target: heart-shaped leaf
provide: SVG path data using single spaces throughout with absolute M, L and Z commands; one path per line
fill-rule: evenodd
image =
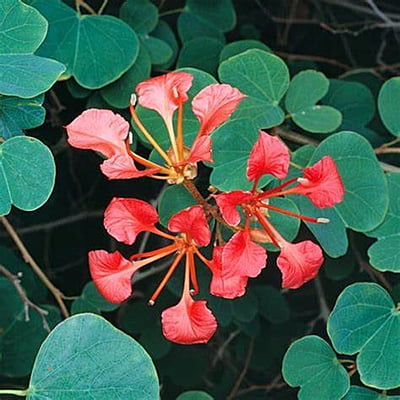
M 244 52 L 251 49 L 258 49 L 266 51 L 271 53 L 271 49 L 262 42 L 257 40 L 240 40 L 238 41 L 231 42 L 224 46 L 223 50 L 221 51 L 220 58 L 220 63 L 221 63 L 229 58 Z
M 120 9 L 120 18 L 128 24 L 136 33 L 143 34 L 147 34 L 152 31 L 156 27 L 158 20 L 158 9 L 151 1 L 147 0 L 126 0 L 122 5 Z
M 379 94 L 378 103 L 378 107 L 381 118 L 385 126 L 392 135 L 396 136 L 400 136 L 400 116 L 398 110 L 398 105 L 400 102 L 400 77 L 395 77 L 386 81 L 382 87 Z
M 219 74 L 221 81 L 228 83 L 235 87 L 248 96 L 242 101 L 234 115 L 237 118 L 251 118 L 257 128 L 268 128 L 281 124 L 284 119 L 284 115 L 283 110 L 279 107 L 279 103 L 289 86 L 289 72 L 285 63 L 278 57 L 265 51 L 257 49 L 252 49 L 228 59 L 222 63 L 219 68 Z
M 315 396 L 318 392 L 318 399 L 322 400 L 341 399 L 349 389 L 350 385 L 349 377 L 346 370 L 339 362 L 334 352 L 326 341 L 317 336 L 311 335 L 302 338 L 294 342 L 289 348 L 285 355 L 283 362 L 282 373 L 285 380 L 290 386 L 295 387 L 300 386 L 300 390 L 298 393 L 298 399 L 303 400 L 308 400 L 315 399 Z
M 351 354 L 359 353 L 356 362 L 361 381 L 366 385 L 381 389 L 390 389 L 400 386 L 400 365 L 398 361 L 400 357 L 400 348 L 398 344 L 398 340 L 400 329 L 400 312 L 395 306 L 389 294 L 380 286 L 374 283 L 356 283 L 347 287 L 339 296 L 328 321 L 328 333 L 335 349 L 338 353 Z
M 18 136 L 8 140 L 0 145 L 0 215 L 4 215 L 9 213 L 12 205 L 22 210 L 29 211 L 35 210 L 45 203 L 53 190 L 55 178 L 55 166 L 54 159 L 49 149 L 37 139 L 30 137 Z

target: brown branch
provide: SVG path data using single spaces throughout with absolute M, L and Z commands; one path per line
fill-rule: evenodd
M 0 265 L 0 272 L 12 283 L 21 299 L 23 303 L 24 307 L 25 317 L 25 321 L 28 322 L 30 321 L 29 308 L 31 308 L 39 314 L 42 319 L 43 323 L 43 327 L 46 331 L 50 332 L 50 328 L 46 319 L 48 312 L 47 310 L 43 309 L 32 302 L 28 297 L 24 289 L 21 284 L 19 277 L 15 275 L 2 265 Z
M 275 51 L 275 54 L 281 57 L 290 61 L 291 60 L 309 60 L 326 64 L 332 65 L 342 69 L 348 71 L 353 69 L 353 67 L 349 65 L 333 59 L 320 56 L 313 55 L 293 54 L 279 51 Z
M 26 263 L 30 265 L 32 269 L 53 295 L 57 302 L 60 308 L 62 314 L 65 318 L 69 318 L 69 313 L 67 308 L 63 300 L 64 296 L 62 292 L 56 287 L 53 284 L 39 266 L 33 258 L 27 249 L 17 233 L 13 227 L 8 221 L 5 217 L 0 217 L 0 222 L 1 222 L 21 253 L 23 258 Z
M 279 374 L 272 380 L 270 384 L 264 385 L 252 385 L 245 389 L 238 391 L 237 394 L 238 397 L 256 390 L 262 390 L 266 392 L 267 393 L 275 389 L 279 389 L 284 387 L 287 386 L 286 382 L 282 381 L 282 378 L 280 374 Z

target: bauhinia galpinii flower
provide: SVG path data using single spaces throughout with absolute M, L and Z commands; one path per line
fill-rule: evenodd
M 94 150 L 106 157 L 99 168 L 110 179 L 138 178 L 145 176 L 185 186 L 199 204 L 179 211 L 170 218 L 167 232 L 156 226 L 159 221 L 159 215 L 153 206 L 142 200 L 131 198 L 114 198 L 105 211 L 104 225 L 109 234 L 124 244 L 133 245 L 141 232 L 149 232 L 170 242 L 159 249 L 132 255 L 128 260 L 118 251 L 110 253 L 102 249 L 89 252 L 89 265 L 92 278 L 100 293 L 110 302 L 119 303 L 132 297 L 132 277 L 139 269 L 146 268 L 164 257 L 171 257 L 170 267 L 147 303 L 153 305 L 177 267 L 185 269 L 181 301 L 162 312 L 161 318 L 163 333 L 168 340 L 181 344 L 208 343 L 217 328 L 217 321 L 205 301 L 196 299 L 199 292 L 196 268 L 208 267 L 212 275 L 209 289 L 211 294 L 230 299 L 244 295 L 249 279 L 259 275 L 267 262 L 265 243 L 273 244 L 281 251 L 276 263 L 282 274 L 282 288 L 296 289 L 316 276 L 323 261 L 323 252 L 317 244 L 309 240 L 291 243 L 284 238 L 270 221 L 270 213 L 277 212 L 312 223 L 329 223 L 328 219 L 307 217 L 275 206 L 269 202 L 271 198 L 292 195 L 306 196 L 316 208 L 332 207 L 343 200 L 345 190 L 334 160 L 329 155 L 303 170 L 302 177 L 287 179 L 290 161 L 289 150 L 279 138 L 262 131 L 252 149 L 247 164 L 247 177 L 253 188 L 247 191 L 215 192 L 207 198 L 202 197 L 193 182 L 197 175 L 199 162 L 212 162 L 212 132 L 229 119 L 246 95 L 227 84 L 211 84 L 195 95 L 191 102 L 191 108 L 199 123 L 198 131 L 191 145 L 185 142 L 183 118 L 183 104 L 189 100 L 188 93 L 194 77 L 187 72 L 172 72 L 140 83 L 132 97 L 130 112 L 136 128 L 159 155 L 160 163 L 145 158 L 131 149 L 130 125 L 124 118 L 108 110 L 88 109 L 66 127 L 70 144 L 77 148 Z M 153 110 L 161 116 L 165 125 L 170 145 L 167 149 L 157 142 L 141 121 L 135 109 L 136 101 L 144 108 Z M 266 174 L 271 175 L 282 182 L 264 190 L 260 190 L 260 179 Z M 222 224 L 234 233 L 226 243 L 219 230 Z M 212 244 L 212 258 L 208 259 L 201 251 Z M 210 226 L 216 227 L 214 232 L 210 230 Z M 209 224 L 213 218 L 216 224 Z

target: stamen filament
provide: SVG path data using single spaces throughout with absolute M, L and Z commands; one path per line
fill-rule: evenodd
M 177 126 L 177 137 L 176 141 L 178 149 L 178 157 L 177 162 L 182 162 L 184 159 L 184 149 L 183 128 L 183 104 L 181 99 L 179 99 L 178 115 Z
M 180 161 L 179 156 L 179 154 L 176 140 L 174 130 L 172 125 L 172 121 L 168 121 L 168 124 L 166 121 L 166 125 L 170 140 L 171 144 L 175 159 L 175 161 L 179 162 Z
M 166 251 L 165 248 L 161 248 L 159 254 L 157 254 L 151 257 L 138 261 L 132 261 L 133 265 L 133 268 L 136 270 L 148 264 L 150 264 L 173 253 L 177 249 L 170 249 Z
M 269 197 L 276 196 L 280 195 L 282 189 L 296 182 L 298 178 L 293 178 L 291 179 L 290 179 L 286 182 L 272 189 L 266 191 L 262 193 L 258 196 L 258 199 L 264 199 Z
M 265 217 L 259 210 L 255 210 L 254 212 L 259 222 L 263 227 L 266 232 L 271 239 L 272 243 L 279 248 L 281 247 L 279 244 L 281 237 L 279 233 L 276 230 Z
M 168 234 L 162 231 L 155 227 L 154 227 L 150 230 L 149 231 L 159 236 L 175 241 L 176 239 L 176 237 Z
M 175 260 L 173 262 L 165 275 L 157 288 L 153 294 L 148 302 L 148 304 L 152 306 L 167 283 L 173 273 L 184 255 L 186 254 L 186 250 L 184 250 L 176 256 Z
M 140 130 L 146 138 L 151 144 L 154 148 L 167 163 L 170 166 L 172 166 L 172 162 L 167 153 L 163 150 L 152 136 L 143 125 L 140 120 L 136 112 L 132 103 L 131 103 L 129 107 L 132 118 Z
M 134 152 L 130 149 L 129 138 L 126 142 L 126 143 L 128 154 L 133 160 L 144 166 L 151 168 L 156 168 L 160 170 L 160 172 L 169 173 L 169 170 L 166 168 L 150 161 L 142 157 Z
M 204 257 L 201 253 L 197 248 L 198 247 L 194 247 L 195 254 L 199 257 L 201 261 L 211 269 L 210 264 L 211 261 Z
M 188 254 L 187 255 L 189 264 L 190 278 L 191 281 L 193 286 L 193 290 L 191 294 L 193 295 L 197 295 L 199 291 L 199 287 L 196 272 L 196 270 L 194 258 L 193 251 L 189 250 Z
M 144 252 L 132 255 L 130 258 L 131 261 L 141 258 L 150 257 L 158 254 L 165 253 L 171 250 L 172 251 L 173 251 L 177 250 L 179 246 L 175 243 L 170 245 L 169 245 L 162 248 L 147 252 Z
M 256 179 L 255 180 L 252 187 L 251 192 L 255 193 L 254 192 L 256 191 L 258 183 L 260 179 L 260 177 L 259 177 Z

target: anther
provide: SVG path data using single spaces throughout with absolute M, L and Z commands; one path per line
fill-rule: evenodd
M 147 306 L 154 306 L 155 302 L 154 300 L 149 300 L 147 304 L 149 305 Z
M 172 92 L 175 99 L 178 99 L 179 98 L 179 94 L 177 88 L 175 86 L 172 88 Z
M 130 99 L 130 104 L 133 106 L 135 106 L 137 102 L 137 97 L 135 93 L 132 93 Z
M 317 218 L 317 223 L 328 223 L 331 221 L 327 218 L 324 218 L 320 217 L 322 218 Z
M 299 178 L 298 177 L 297 182 L 302 183 L 307 183 L 308 181 L 308 179 L 304 178 Z
M 129 144 L 132 144 L 133 142 L 133 134 L 130 130 L 128 136 Z

